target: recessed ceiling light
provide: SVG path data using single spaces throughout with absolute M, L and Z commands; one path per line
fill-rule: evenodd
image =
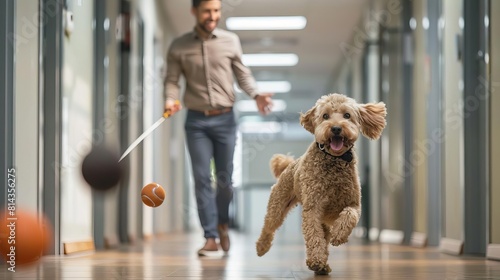
M 258 90 L 261 92 L 282 93 L 289 92 L 291 88 L 291 86 L 290 82 L 286 81 L 258 81 L 257 84 Z M 242 91 L 235 83 L 235 90 L 238 92 L 242 92 Z
M 304 29 L 307 23 L 307 19 L 302 16 L 277 16 L 273 17 L 231 17 L 226 20 L 226 27 L 230 30 L 297 30 Z
M 235 106 L 238 111 L 248 113 L 253 112 L 257 112 L 258 110 L 256 103 L 254 100 L 241 100 L 237 102 L 236 102 Z M 282 100 L 273 99 L 272 113 L 273 112 L 281 112 L 285 110 L 286 108 L 286 101 Z
M 247 66 L 295 66 L 298 62 L 298 55 L 291 53 L 284 53 L 268 54 L 262 53 L 264 54 L 243 54 L 242 57 L 243 64 Z

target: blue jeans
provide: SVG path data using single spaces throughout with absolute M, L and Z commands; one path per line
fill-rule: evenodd
M 233 196 L 232 176 L 233 170 L 233 159 L 236 140 L 236 123 L 233 111 L 215 116 L 206 116 L 200 112 L 189 110 L 187 116 L 185 124 L 186 138 L 192 166 L 195 183 L 195 193 L 197 204 L 199 218 L 204 231 L 205 238 L 218 238 L 217 224 L 227 224 L 229 221 L 229 205 Z M 213 157 L 215 165 L 217 188 L 214 190 L 211 183 L 211 160 Z

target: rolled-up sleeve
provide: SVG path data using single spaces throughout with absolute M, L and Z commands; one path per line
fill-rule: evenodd
M 167 57 L 166 74 L 164 82 L 164 96 L 165 100 L 179 100 L 180 90 L 179 80 L 182 72 L 181 67 L 180 60 L 178 56 L 175 51 L 175 47 L 173 43 L 168 52 Z
M 258 95 L 258 91 L 256 83 L 249 68 L 243 64 L 242 59 L 242 53 L 243 55 L 241 44 L 239 38 L 235 35 L 235 47 L 234 45 L 235 50 L 235 54 L 232 60 L 232 68 L 237 81 L 240 88 L 251 97 L 254 98 Z

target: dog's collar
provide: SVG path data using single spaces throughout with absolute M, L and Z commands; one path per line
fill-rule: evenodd
M 350 149 L 340 156 L 336 156 L 329 153 L 325 151 L 325 149 L 324 144 L 319 144 L 321 143 L 316 142 L 318 148 L 324 153 L 332 157 L 337 159 L 338 158 L 343 160 L 349 163 L 353 160 L 352 147 L 352 146 L 349 148 Z

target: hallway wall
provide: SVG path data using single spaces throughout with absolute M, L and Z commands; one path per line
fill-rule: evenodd
M 427 235 L 427 166 L 427 154 L 421 144 L 427 139 L 426 130 L 426 120 L 427 116 L 425 112 L 426 104 L 426 98 L 429 88 L 429 66 L 425 48 L 426 44 L 425 30 L 421 23 L 426 14 L 426 1 L 413 1 L 413 11 L 416 24 L 413 34 L 413 45 L 414 49 L 413 56 L 413 97 L 413 120 L 416 120 L 413 126 L 413 134 L 414 138 L 413 142 L 412 153 L 414 156 L 409 162 L 413 172 L 414 200 L 415 209 L 414 228 L 414 232 L 421 233 Z
M 464 147 L 463 140 L 464 132 L 460 109 L 463 108 L 463 93 L 462 62 L 459 56 L 460 48 L 457 44 L 457 38 L 463 35 L 459 24 L 459 20 L 462 15 L 462 5 L 457 5 L 456 1 L 450 0 L 443 0 L 443 19 L 445 22 L 443 36 L 443 115 L 444 122 L 443 125 L 446 136 L 443 146 L 444 156 L 443 170 L 444 174 L 443 191 L 444 217 L 443 237 L 446 243 L 450 239 L 463 244 L 463 230 L 464 224 L 463 217 L 456 214 L 464 212 L 464 194 L 463 151 Z
M 401 13 L 397 13 L 386 20 L 381 28 L 381 33 L 379 38 L 380 50 L 380 61 L 381 59 L 380 72 L 381 77 L 380 84 L 380 100 L 386 103 L 388 113 L 386 118 L 387 124 L 380 139 L 381 145 L 381 194 L 380 198 L 382 223 L 381 224 L 381 229 L 387 232 L 395 231 L 399 233 L 403 232 L 405 220 L 403 215 L 404 211 L 403 188 L 405 179 L 404 166 L 404 136 L 403 132 L 404 118 L 404 107 L 402 89 L 403 91 L 403 78 L 402 26 Z M 388 6 L 390 1 L 383 3 Z
M 39 42 L 38 19 L 38 1 L 17 1 L 16 11 L 15 36 L 16 40 L 15 57 L 15 83 L 14 87 L 15 93 L 14 110 L 15 114 L 14 135 L 15 142 L 14 147 L 14 160 L 16 172 L 17 207 L 32 211 L 37 211 L 39 206 L 38 202 L 39 192 L 38 182 L 39 178 L 38 146 L 39 136 L 38 124 L 39 122 L 39 98 L 38 91 L 39 81 L 38 46 Z
M 491 226 L 490 231 L 490 238 L 489 242 L 495 244 L 500 244 L 500 212 L 500 171 L 500 146 L 497 144 L 500 143 L 500 109 L 500 94 L 500 36 L 497 35 L 500 30 L 500 1 L 491 1 L 490 24 L 490 37 L 492 41 L 490 46 L 491 80 L 489 95 L 491 99 L 490 110 L 491 114 L 490 119 L 490 128 L 491 132 L 490 136 L 491 162 L 490 170 L 491 178 L 490 187 L 491 185 L 491 195 L 489 203 L 490 207 L 490 217 L 489 222 Z M 497 258 L 500 258 L 500 253 L 497 252 Z
M 116 29 L 117 20 L 119 13 L 119 0 L 106 0 L 106 11 L 109 22 L 109 33 L 106 49 L 108 62 L 107 73 L 107 83 L 108 95 L 106 98 L 105 110 L 107 115 L 105 129 L 105 140 L 106 146 L 110 148 L 119 155 L 119 135 L 120 117 L 118 112 L 119 108 L 118 98 L 119 92 L 119 42 L 114 34 Z M 104 193 L 104 226 L 103 233 L 106 247 L 113 247 L 119 244 L 118 230 L 119 202 L 119 188 L 113 188 Z
M 173 39 L 180 35 L 167 15 L 164 0 L 106 0 L 105 4 L 99 0 L 66 1 L 68 10 L 73 12 L 74 30 L 63 35 L 63 52 L 59 54 L 57 48 L 43 49 L 45 43 L 57 46 L 59 22 L 51 18 L 55 26 L 38 26 L 39 1 L 15 1 L 16 52 L 13 78 L 15 99 L 13 113 L 14 134 L 5 136 L 13 138 L 19 208 L 52 212 L 56 233 L 61 232 L 61 241 L 56 236 L 56 243 L 91 242 L 99 229 L 106 249 L 173 232 L 200 231 L 189 157 L 185 147 L 184 123 L 186 109 L 166 121 L 128 156 L 127 180 L 121 186 L 100 194 L 93 193 L 81 175 L 81 162 L 90 150 L 96 133 L 95 113 L 105 111 L 102 130 L 107 145 L 119 154 L 146 129 L 159 119 L 164 109 L 163 83 L 166 53 Z M 489 245 L 487 257 L 500 259 L 500 151 L 496 143 L 500 142 L 500 99 L 497 94 L 500 86 L 500 14 L 500 1 L 474 0 L 376 0 L 371 2 L 348 45 L 356 47 L 332 73 L 324 93 L 330 91 L 343 93 L 363 102 L 384 101 L 388 107 L 387 124 L 380 140 L 372 141 L 363 138 L 355 145 L 360 158 L 358 167 L 366 204 L 356 233 L 373 241 L 408 244 L 414 246 L 439 246 L 440 252 L 462 254 L 467 240 L 476 246 Z M 235 198 L 230 210 L 239 229 L 246 233 L 259 232 L 262 226 L 271 187 L 276 181 L 269 168 L 269 159 L 276 153 L 292 154 L 297 158 L 305 152 L 314 137 L 299 125 L 299 112 L 292 112 L 291 108 L 315 102 L 308 94 L 291 93 L 293 103 L 284 116 L 273 113 L 266 117 L 242 111 L 240 122 L 252 122 L 258 130 L 248 134 L 242 126 L 239 132 L 235 170 Z M 155 181 L 166 189 L 166 199 L 161 207 L 150 208 L 143 205 L 140 198 L 142 186 Z M 123 38 L 119 38 L 120 4 L 130 5 L 131 49 L 123 52 Z M 300 207 L 290 214 L 279 234 L 301 235 Z M 464 27 L 489 27 L 489 41 L 469 29 L 477 46 L 464 51 Z M 488 110 L 464 104 L 468 97 L 484 89 L 489 98 L 469 100 L 487 105 Z M 262 133 L 259 121 L 277 121 L 280 132 Z M 95 25 L 95 2 L 107 7 L 102 26 Z M 466 122 L 471 131 L 487 122 L 488 129 L 477 134 L 479 143 L 464 130 Z M 62 56 L 63 67 L 49 59 L 43 61 L 40 48 L 52 58 Z M 487 55 L 476 59 L 476 47 L 486 46 Z M 489 142 L 486 158 L 475 157 L 476 151 L 485 152 L 483 142 Z M 96 47 L 106 49 L 102 53 L 104 61 L 97 61 Z M 270 73 L 281 69 L 262 73 L 259 78 L 274 78 Z M 184 12 L 190 24 L 195 23 L 187 8 Z M 412 12 L 400 10 L 401 4 L 412 6 Z M 466 13 L 474 22 L 470 25 L 463 21 Z M 62 81 L 62 97 L 58 95 L 58 81 Z M 95 92 L 96 84 L 106 95 L 102 96 Z M 102 97 L 104 104 L 96 104 L 95 96 Z M 122 104 L 128 105 L 126 113 L 119 110 Z M 58 116 L 58 102 L 62 105 L 62 116 Z M 463 67 L 465 53 L 470 67 Z M 463 10 L 464 2 L 475 8 Z M 47 36 L 46 41 L 39 42 L 39 35 Z M 469 72 L 478 63 L 482 68 Z M 489 8 L 489 18 L 481 14 Z M 44 96 L 43 85 L 50 85 Z M 102 70 L 106 77 L 95 76 Z M 288 93 L 278 93 L 277 100 Z M 443 130 L 442 139 L 435 136 Z M 48 99 L 44 108 L 39 104 Z M 300 64 L 308 59 L 301 56 Z
M 66 243 L 90 241 L 93 239 L 92 226 L 92 210 L 91 189 L 83 178 L 81 170 L 81 163 L 92 147 L 93 115 L 93 79 L 94 43 L 93 26 L 94 0 L 82 0 L 81 5 L 76 1 L 67 7 L 73 13 L 74 23 L 74 30 L 69 36 L 65 36 L 63 44 L 62 97 L 62 137 L 61 141 L 62 151 L 62 162 L 55 164 L 60 164 L 61 170 L 61 242 Z

